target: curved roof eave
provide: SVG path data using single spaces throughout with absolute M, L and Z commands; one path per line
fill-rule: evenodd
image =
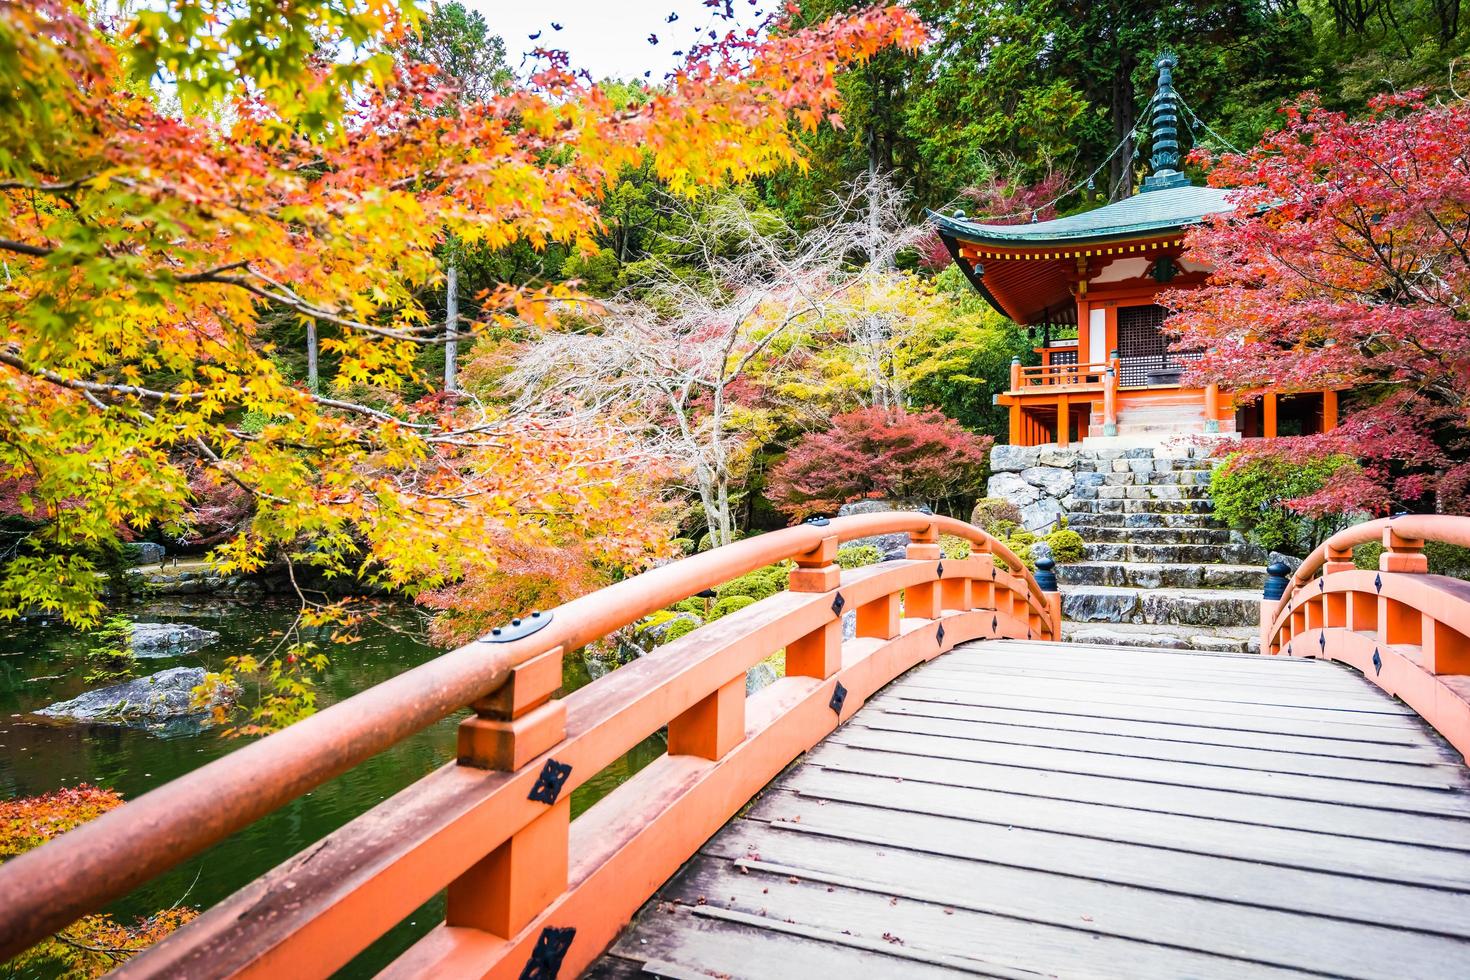
M 965 241 L 1004 247 L 1044 246 L 1048 244 L 1084 244 L 1179 230 L 1199 223 L 1206 216 L 1233 210 L 1230 189 L 1184 186 L 1145 192 L 1091 211 L 1046 221 L 1015 225 L 998 225 L 973 222 L 929 211 L 929 217 L 943 232 Z

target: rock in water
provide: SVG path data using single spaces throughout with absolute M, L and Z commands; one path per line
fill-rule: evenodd
M 160 671 L 149 676 L 88 692 L 70 700 L 52 704 L 38 711 L 40 715 L 80 722 L 119 724 L 159 722 L 178 717 L 201 714 L 215 707 L 232 704 L 235 691 L 222 688 L 215 689 L 203 704 L 195 704 L 193 690 L 204 682 L 206 673 L 202 667 L 178 667 Z
M 173 623 L 149 623 L 137 622 L 132 625 L 131 646 L 135 655 L 141 657 L 165 657 L 199 649 L 218 640 L 219 633 L 190 625 Z

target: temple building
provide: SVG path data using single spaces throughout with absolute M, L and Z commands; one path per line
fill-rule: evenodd
M 1192 260 L 1184 248 L 1184 232 L 1207 216 L 1232 210 L 1224 189 L 1194 186 L 1180 170 L 1178 123 L 1180 103 L 1171 78 L 1176 59 L 1167 54 L 1158 60 L 1159 84 L 1153 104 L 1151 172 L 1136 195 L 1081 214 L 1026 224 L 987 224 L 936 213 L 930 215 L 958 267 L 995 310 L 1030 329 L 1041 364 L 1027 368 L 1013 362 L 1009 389 L 995 398 L 1010 409 L 1010 444 L 1026 446 L 1136 437 L 1148 442 L 1172 435 L 1217 434 L 1240 437 L 1310 434 L 1336 426 L 1337 392 L 1278 394 L 1269 390 L 1222 392 L 1214 384 L 1201 388 L 1180 384 L 1190 353 L 1172 351 L 1162 327 L 1167 311 L 1155 301 L 1160 291 L 1202 286 L 1211 269 Z

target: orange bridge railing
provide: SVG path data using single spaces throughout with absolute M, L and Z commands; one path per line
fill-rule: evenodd
M 1470 582 L 1429 574 L 1423 547 L 1428 540 L 1470 547 L 1470 516 L 1408 515 L 1356 525 L 1335 535 L 1309 556 L 1288 583 L 1284 567 L 1272 567 L 1261 612 L 1262 653 L 1330 658 L 1351 665 L 1390 694 L 1399 697 L 1470 760 Z M 1378 570 L 1359 570 L 1352 559 L 1355 546 L 1378 541 L 1384 546 Z
M 965 522 L 919 513 L 885 513 L 841 518 L 765 534 L 658 568 L 501 629 L 207 765 L 0 867 L 0 961 L 14 954 L 421 729 L 469 706 L 474 713 L 459 725 L 458 758 L 296 855 L 120 968 L 119 975 L 311 977 L 328 975 L 446 888 L 447 919 L 390 966 L 386 975 L 573 976 L 593 960 L 659 885 L 763 786 L 894 677 L 964 641 L 979 638 L 1059 638 L 1060 604 L 1003 545 Z M 721 618 L 557 700 L 563 656 L 690 595 L 784 559 L 795 559 L 789 589 Z M 669 751 L 572 822 L 570 792 L 666 725 Z M 896 531 L 909 534 L 908 558 L 843 572 L 834 562 L 839 542 Z M 784 648 L 787 676 L 747 697 L 746 670 Z M 941 558 L 940 532 L 972 541 L 970 558 Z M 842 615 L 855 609 L 856 638 L 842 641 Z

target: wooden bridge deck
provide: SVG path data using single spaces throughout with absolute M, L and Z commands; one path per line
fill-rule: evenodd
M 962 647 L 898 679 L 772 785 L 742 816 L 728 824 L 651 900 L 589 976 L 741 977 L 1118 976 L 1136 977 L 1312 975 L 1421 978 L 1470 976 L 1470 785 L 1462 759 L 1412 713 L 1347 668 L 1320 661 L 989 641 Z

